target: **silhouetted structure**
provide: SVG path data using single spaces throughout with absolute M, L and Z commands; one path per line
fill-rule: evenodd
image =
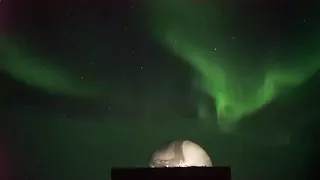
M 176 167 L 172 168 L 117 168 L 113 168 L 111 174 L 112 180 L 231 180 L 231 171 L 229 167 Z

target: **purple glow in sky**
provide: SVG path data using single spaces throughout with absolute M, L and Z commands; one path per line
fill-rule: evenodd
M 7 15 L 8 7 L 8 0 L 0 0 L 0 32 L 1 34 L 7 32 L 8 20 L 8 16 L 7 18 L 8 14 Z

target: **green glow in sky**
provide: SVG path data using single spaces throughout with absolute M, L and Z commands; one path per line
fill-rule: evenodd
M 224 19 L 223 5 L 212 1 L 203 1 L 197 4 L 193 1 L 179 0 L 163 0 L 161 1 L 146 1 L 145 6 L 148 10 L 150 28 L 155 39 L 169 50 L 191 65 L 201 76 L 196 78 L 200 83 L 199 88 L 215 99 L 218 117 L 218 122 L 221 128 L 225 130 L 230 130 L 241 118 L 254 112 L 273 100 L 280 94 L 300 84 L 314 74 L 320 66 L 319 53 L 315 50 L 319 47 L 311 46 L 302 46 L 308 52 L 295 51 L 283 52 L 283 47 L 268 50 L 269 53 L 262 58 L 259 66 L 251 67 L 250 63 L 245 63 L 244 59 L 237 58 L 237 55 L 228 55 L 226 52 L 227 43 L 222 40 L 223 33 L 228 31 L 223 24 Z M 222 51 L 220 47 L 225 47 Z
M 23 45 L 18 46 L 14 41 L 2 38 L 0 43 L 2 57 L 1 68 L 3 70 L 9 74 L 18 81 L 23 82 L 29 85 L 43 90 L 50 93 L 57 94 L 67 95 L 82 98 L 95 98 L 101 96 L 105 89 L 101 84 L 93 82 L 86 81 L 82 79 L 80 75 L 76 76 L 67 70 L 59 66 L 51 61 L 47 61 L 40 56 L 29 52 L 30 47 L 20 47 Z

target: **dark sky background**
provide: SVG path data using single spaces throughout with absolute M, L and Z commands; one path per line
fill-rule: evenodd
M 102 99 L 94 100 L 50 93 L 16 80 L 7 72 L 0 68 L 0 180 L 19 179 L 45 180 L 61 179 L 108 179 L 110 168 L 114 166 L 146 166 L 153 151 L 163 142 L 176 139 L 189 139 L 203 145 L 216 165 L 232 165 L 235 180 L 292 179 L 298 179 L 313 175 L 312 165 L 316 165 L 316 154 L 318 143 L 317 133 L 319 125 L 319 74 L 315 75 L 311 80 L 292 91 L 289 100 L 280 99 L 243 121 L 234 133 L 226 135 L 210 130 L 203 130 L 197 119 L 197 102 L 201 100 L 208 101 L 207 106 L 214 107 L 211 99 L 194 89 L 191 84 L 193 73 L 192 68 L 150 38 L 144 10 L 139 0 L 60 0 L 52 1 L 30 0 L 2 0 L 0 4 L 0 33 L 13 38 L 26 44 L 32 51 L 46 60 L 59 65 L 83 81 L 83 86 L 92 81 L 101 81 L 108 84 L 108 96 Z M 305 21 L 305 28 L 319 28 L 317 11 L 320 2 L 262 1 L 258 3 L 252 0 L 224 1 L 228 16 L 225 21 L 230 33 L 245 43 L 246 48 L 242 48 L 242 56 L 252 60 L 258 59 L 266 54 L 271 47 L 284 46 L 289 52 L 293 43 L 288 39 L 289 34 L 302 33 L 301 22 Z M 290 133 L 290 140 L 286 144 L 278 135 Z M 280 44 L 273 39 L 283 38 Z M 295 92 L 305 92 L 297 97 Z M 247 32 L 246 36 L 240 36 L 241 32 Z M 263 28 L 266 23 L 269 29 Z

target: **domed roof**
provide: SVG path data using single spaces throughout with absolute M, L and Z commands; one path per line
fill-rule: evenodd
M 170 143 L 165 145 L 164 147 L 159 149 L 153 154 L 149 164 L 149 166 L 154 168 L 159 167 L 176 167 L 199 166 L 205 166 L 210 167 L 212 166 L 212 162 L 209 156 L 204 149 L 197 144 L 188 140 L 184 140 L 182 141 L 174 141 Z

